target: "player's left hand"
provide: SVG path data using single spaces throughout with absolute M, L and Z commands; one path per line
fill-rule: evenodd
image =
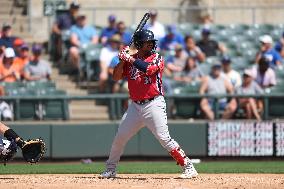
M 133 58 L 131 56 L 129 53 L 130 49 L 129 46 L 125 46 L 119 53 L 118 55 L 119 59 L 124 60 L 122 61 L 130 62 L 131 63 Z
M 25 160 L 30 163 L 36 163 L 42 158 L 44 154 L 46 149 L 45 146 L 45 142 L 41 139 L 34 139 L 30 140 L 24 141 L 23 140 L 24 144 L 21 148 L 22 150 L 22 154 Z

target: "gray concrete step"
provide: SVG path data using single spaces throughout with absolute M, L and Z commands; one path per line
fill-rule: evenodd
M 18 15 L 22 14 L 23 9 L 22 11 L 22 9 L 14 8 L 12 10 L 12 7 L 1 7 L 0 5 L 0 14 L 8 14 L 13 15 L 11 14 L 16 15 L 14 14 Z
M 93 100 L 81 100 L 79 101 L 71 101 L 70 104 L 71 108 L 73 106 L 90 106 L 95 105 L 95 101 Z M 99 107 L 101 106 L 97 106 L 95 107 Z
M 107 114 L 101 113 L 103 114 L 99 114 L 95 113 L 97 114 L 70 114 L 70 119 L 73 120 L 108 120 L 109 118 Z

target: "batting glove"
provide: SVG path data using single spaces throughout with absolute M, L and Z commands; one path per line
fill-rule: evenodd
M 122 61 L 130 62 L 131 63 L 133 59 L 129 53 L 130 49 L 129 50 L 129 46 L 125 46 L 119 53 L 118 55 L 119 59 L 124 60 Z

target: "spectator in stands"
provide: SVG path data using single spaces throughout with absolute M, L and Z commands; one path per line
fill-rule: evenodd
M 236 94 L 246 95 L 263 94 L 263 91 L 259 85 L 253 80 L 254 75 L 251 70 L 247 69 L 244 72 L 243 77 L 243 81 L 241 86 L 237 88 L 236 92 L 238 93 Z M 257 103 L 256 99 L 251 97 L 249 98 L 242 98 L 238 99 L 240 108 L 244 109 L 245 113 L 247 119 L 252 119 L 253 117 L 257 119 L 257 120 L 261 120 L 261 117 L 259 111 L 263 111 L 262 110 L 258 110 Z
M 158 14 L 157 10 L 153 10 L 155 9 L 151 10 L 150 11 L 150 23 L 145 25 L 145 29 L 151 30 L 154 34 L 155 38 L 159 40 L 160 39 L 161 39 L 166 35 L 165 28 L 161 23 L 157 21 Z
M 2 62 L 1 64 L 0 62 L 0 81 L 5 82 L 14 82 L 18 80 L 20 80 L 20 71 L 18 65 L 17 65 L 14 63 L 15 53 L 13 49 L 9 47 L 4 50 L 4 56 Z
M 276 43 L 274 47 L 274 48 L 280 55 L 283 60 L 284 56 L 284 47 L 283 49 L 284 45 L 284 32 L 283 32 L 281 37 L 279 41 L 277 42 Z
M 62 56 L 62 33 L 66 31 L 70 30 L 71 26 L 76 24 L 76 17 L 79 11 L 80 7 L 80 5 L 76 2 L 72 2 L 70 5 L 69 10 L 68 12 L 58 15 L 54 24 L 53 23 L 52 32 L 52 40 L 53 44 L 54 52 L 55 57 L 53 57 L 55 61 L 58 61 Z
M 2 34 L 0 40 L 0 47 L 5 47 L 5 48 L 9 47 L 13 48 L 14 40 L 17 38 L 13 36 L 12 35 L 12 29 L 11 25 L 7 24 L 4 24 L 2 28 Z
M 49 63 L 41 58 L 42 47 L 38 44 L 34 44 L 32 47 L 33 58 L 32 56 L 32 58 L 25 67 L 24 74 L 24 78 L 28 81 L 46 81 L 51 80 L 51 73 L 52 71 L 50 66 Z
M 176 44 L 175 47 L 175 54 L 173 56 L 169 56 L 166 61 L 167 64 L 166 65 L 167 71 L 170 73 L 166 73 L 167 75 L 171 77 L 175 77 L 176 75 L 180 75 L 180 74 L 185 66 L 186 64 L 186 60 L 188 56 L 186 52 L 183 49 L 182 45 L 180 44 Z
M 115 34 L 109 39 L 108 44 L 107 46 L 102 48 L 100 56 L 100 65 L 101 69 L 100 78 L 100 91 L 103 92 L 105 91 L 106 87 L 106 82 L 108 78 L 108 68 L 113 58 L 118 55 L 119 50 L 121 46 L 121 37 L 119 34 Z
M 116 17 L 115 15 L 109 15 L 108 20 L 108 26 L 102 30 L 102 32 L 100 37 L 100 41 L 102 44 L 106 44 L 111 37 L 117 32 L 117 28 Z
M 259 40 L 261 44 L 260 51 L 257 53 L 255 61 L 256 61 L 257 64 L 261 58 L 261 57 L 265 55 L 270 61 L 270 66 L 271 68 L 275 68 L 279 66 L 281 66 L 281 59 L 282 59 L 279 53 L 272 47 L 273 41 L 270 35 L 264 35 L 260 37 Z
M 234 88 L 240 87 L 242 83 L 241 75 L 236 71 L 232 69 L 231 65 L 231 61 L 230 57 L 226 56 L 223 56 L 222 60 L 221 58 L 223 72 L 223 76 L 232 84 Z
M 233 87 L 229 81 L 223 77 L 221 75 L 221 68 L 222 70 L 221 64 L 214 64 L 211 69 L 211 71 L 210 75 L 205 77 L 202 81 L 199 92 L 202 96 L 206 93 L 210 95 L 223 95 L 227 93 L 229 94 L 233 94 L 234 92 Z M 227 119 L 231 118 L 235 111 L 237 107 L 237 104 L 235 98 L 231 98 L 229 102 L 227 98 L 222 98 L 217 101 L 220 110 L 224 110 L 224 112 L 222 116 L 222 119 Z M 214 107 L 214 99 L 209 98 L 209 99 L 206 98 L 202 98 L 200 103 L 200 107 L 203 113 L 205 113 L 206 118 L 211 119 L 209 120 L 214 120 L 215 116 L 213 111 L 212 111 Z
M 276 85 L 276 75 L 273 69 L 269 66 L 271 62 L 270 62 L 269 58 L 264 55 L 265 56 L 261 57 L 258 63 L 258 65 L 253 67 L 252 69 L 253 77 L 258 84 L 264 89 L 267 88 L 269 88 Z
M 69 51 L 70 51 L 70 55 L 72 64 L 76 70 L 80 70 L 80 64 L 79 66 L 80 60 L 80 48 L 82 48 L 90 44 L 97 44 L 98 42 L 98 37 L 95 28 L 91 26 L 86 25 L 86 16 L 82 15 L 79 15 L 76 19 L 76 25 L 73 25 L 70 30 L 71 30 L 71 36 L 70 41 L 72 46 Z
M 175 45 L 178 44 L 184 44 L 183 36 L 178 32 L 175 25 L 170 25 L 168 26 L 167 27 L 167 32 L 166 36 L 162 38 L 159 45 L 161 50 L 166 51 L 174 51 Z
M 112 80 L 112 77 L 108 77 L 111 78 L 110 84 L 112 89 L 112 93 L 126 93 L 128 90 L 128 88 L 127 83 L 125 78 L 125 80 L 121 80 L 117 82 Z M 115 56 L 112 60 L 108 68 L 108 71 L 109 75 L 113 75 L 113 71 L 115 67 L 119 62 L 119 60 L 118 56 Z M 124 48 L 123 47 L 123 45 L 121 45 L 120 49 Z
M 124 22 L 122 21 L 121 21 L 117 23 L 117 33 L 121 36 L 122 42 L 125 45 L 129 45 L 129 44 L 131 40 L 131 35 L 127 30 L 126 32 L 126 27 Z
M 206 12 L 205 14 L 201 15 L 201 22 L 204 27 L 209 28 L 210 28 L 210 27 L 213 23 L 213 19 L 211 15 L 209 14 L 211 13 Z
M 207 57 L 213 56 L 217 56 L 217 55 L 218 50 L 221 54 L 224 54 L 226 50 L 225 46 L 212 39 L 210 39 L 210 36 L 211 32 L 209 28 L 203 28 L 202 31 L 202 38 L 201 40 L 197 42 L 197 46 L 204 52 Z
M 196 45 L 194 40 L 192 36 L 188 35 L 184 37 L 185 45 L 185 51 L 187 52 L 189 56 L 194 57 L 195 57 L 195 59 L 199 62 L 204 62 L 206 58 L 205 54 L 202 52 L 200 48 Z
M 24 41 L 22 39 L 18 38 L 16 38 L 13 43 L 13 48 L 15 52 L 17 58 L 20 54 L 21 48 L 21 47 L 24 43 Z
M 17 64 L 20 70 L 23 71 L 25 66 L 26 66 L 29 61 L 30 56 L 29 55 L 29 48 L 27 44 L 23 44 L 20 49 L 19 56 L 14 59 L 14 63 Z
M 1 121 L 12 121 L 13 119 L 13 115 L 12 110 L 8 103 L 2 100 L 0 100 L 0 113 Z M 0 97 L 5 96 L 5 90 L 3 86 L 0 86 Z
M 198 64 L 196 63 L 196 59 L 193 57 L 189 56 L 186 61 L 185 67 L 184 68 L 180 75 L 173 78 L 177 81 L 180 81 L 188 83 L 193 82 L 200 82 L 202 79 L 204 75 L 200 69 L 198 68 Z

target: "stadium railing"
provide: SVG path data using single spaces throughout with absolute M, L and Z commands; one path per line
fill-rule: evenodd
M 68 104 L 70 101 L 91 100 L 103 100 L 107 101 L 109 117 L 109 119 L 113 120 L 120 119 L 123 114 L 123 101 L 128 100 L 128 95 L 124 94 L 94 94 L 96 95 L 80 96 L 54 95 L 32 96 L 11 96 L 1 97 L 2 100 L 4 100 L 15 103 L 15 119 L 21 119 L 21 108 L 26 108 L 21 106 L 22 103 L 27 102 L 41 102 L 41 104 L 46 104 L 53 101 L 56 102 L 61 102 L 62 110 L 61 112 L 63 120 L 67 120 L 70 119 L 69 115 L 69 111 Z M 177 100 L 186 102 L 191 101 L 195 101 L 195 105 L 199 106 L 199 100 L 204 97 L 214 99 L 215 105 L 214 111 L 217 119 L 219 118 L 218 115 L 219 112 L 217 100 L 224 97 L 229 98 L 241 98 L 250 97 L 259 99 L 263 99 L 264 105 L 263 119 L 266 120 L 281 118 L 284 118 L 284 93 L 279 93 L 275 94 L 251 95 L 208 95 L 190 94 L 186 94 L 170 95 L 166 96 L 166 100 L 168 103 L 172 100 Z M 169 105 L 168 107 L 168 111 L 171 111 Z M 51 105 L 50 111 L 52 111 L 52 107 Z M 51 119 L 53 115 L 52 114 Z

